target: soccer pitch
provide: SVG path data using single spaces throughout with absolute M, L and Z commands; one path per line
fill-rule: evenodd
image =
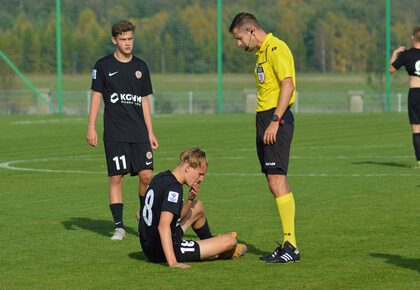
M 138 208 L 137 178 L 126 176 L 124 184 L 124 216 L 129 238 L 121 243 L 109 240 L 113 226 L 108 204 L 106 168 L 102 140 L 98 148 L 92 148 L 85 144 L 87 116 L 0 116 L 1 139 L 0 146 L 0 187 L 2 222 L 0 289 L 355 289 L 418 289 L 420 274 L 420 210 L 420 172 L 410 168 L 414 158 L 409 127 L 406 114 L 376 113 L 372 114 L 297 114 L 288 179 L 295 195 L 297 242 L 303 258 L 300 263 L 283 265 L 262 263 L 258 257 L 274 250 L 276 240 L 282 242 L 280 224 L 273 199 L 260 172 L 255 150 L 254 114 L 154 116 L 154 129 L 161 146 L 155 153 L 155 172 L 174 168 L 180 151 L 197 145 L 206 151 L 209 159 L 209 168 L 199 196 L 204 203 L 212 233 L 216 234 L 236 230 L 239 240 L 249 246 L 246 255 L 237 260 L 189 263 L 193 268 L 182 270 L 148 262 L 140 250 L 135 213 Z M 187 232 L 187 238 L 195 238 L 192 232 Z M 100 120 L 96 128 L 103 127 Z

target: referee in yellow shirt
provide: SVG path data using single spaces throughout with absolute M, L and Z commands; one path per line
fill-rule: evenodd
M 272 254 L 261 256 L 260 260 L 270 263 L 281 263 L 296 262 L 300 260 L 300 254 L 297 248 L 295 233 L 295 205 L 294 198 L 287 180 L 287 173 L 290 150 L 294 128 L 294 117 L 290 109 L 295 101 L 295 72 L 293 56 L 287 44 L 271 34 L 264 31 L 253 14 L 245 13 L 239 13 L 234 18 L 229 29 L 237 41 L 237 45 L 247 51 L 256 51 L 256 65 L 254 70 L 257 86 L 258 96 L 256 114 L 256 138 L 257 152 L 261 167 L 261 171 L 265 174 L 270 189 L 275 199 L 282 225 L 284 238 L 283 244 L 276 248 Z

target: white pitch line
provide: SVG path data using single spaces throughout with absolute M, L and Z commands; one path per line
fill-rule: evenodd
M 38 124 L 57 123 L 62 123 L 80 121 L 84 121 L 84 119 L 80 118 L 76 118 L 72 119 L 69 118 L 65 119 L 61 119 L 37 120 L 31 121 L 33 120 L 23 121 L 19 121 L 9 123 L 12 125 L 27 125 Z
M 45 169 L 32 168 L 18 167 L 12 166 L 11 164 L 21 163 L 25 162 L 36 161 L 49 161 L 58 158 L 52 158 L 50 159 L 44 159 L 24 160 L 19 160 L 11 161 L 0 163 L 0 168 L 12 170 L 23 171 L 41 172 L 52 173 L 66 173 L 87 174 L 103 174 L 106 172 L 94 172 L 90 171 L 72 170 L 65 170 Z
M 0 163 L 0 168 L 11 170 L 22 171 L 42 172 L 49 173 L 58 173 L 81 174 L 106 174 L 106 172 L 93 171 L 73 170 L 43 169 L 39 168 L 17 167 L 12 165 L 12 164 L 28 162 L 41 161 L 64 160 L 61 158 L 55 158 L 49 158 L 26 160 L 17 160 L 4 162 Z M 344 174 L 314 173 L 301 174 L 292 173 L 287 176 L 294 177 L 407 177 L 420 176 L 420 173 L 416 174 L 412 173 L 374 173 L 358 174 L 354 173 Z M 209 173 L 206 175 L 213 176 L 262 176 L 262 173 L 244 173 L 236 172 L 234 173 Z M 76 158 L 66 158 L 69 159 L 78 159 Z
M 386 173 L 382 174 L 378 173 L 378 174 L 374 173 L 364 174 L 338 174 L 318 173 L 309 173 L 305 174 L 288 174 L 288 177 L 415 177 L 413 176 L 419 177 L 420 173 L 416 174 L 402 173 L 398 174 Z M 205 175 L 214 176 L 263 176 L 263 174 L 261 173 L 208 173 Z

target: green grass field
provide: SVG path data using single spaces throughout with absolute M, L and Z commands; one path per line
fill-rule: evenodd
M 420 279 L 420 210 L 420 172 L 409 168 L 414 159 L 410 132 L 406 114 L 297 114 L 289 177 L 296 201 L 296 224 L 298 245 L 303 257 L 300 263 L 272 266 L 259 261 L 258 256 L 273 251 L 276 240 L 282 241 L 280 224 L 274 203 L 259 169 L 254 147 L 254 115 L 248 114 L 158 116 L 154 118 L 155 131 L 161 146 L 155 154 L 156 171 L 173 168 L 180 150 L 197 145 L 206 150 L 209 158 L 209 170 L 199 196 L 204 202 L 213 234 L 236 230 L 240 241 L 247 244 L 249 252 L 238 260 L 191 263 L 192 268 L 185 270 L 149 263 L 141 252 L 137 236 L 135 213 L 138 208 L 136 193 L 137 179 L 126 177 L 124 185 L 125 207 L 124 214 L 129 238 L 121 243 L 109 240 L 113 225 L 108 205 L 106 169 L 102 141 L 98 148 L 91 148 L 85 144 L 86 116 L 0 116 L 0 186 L 1 208 L 0 289 L 357 289 L 418 289 Z M 186 237 L 193 238 L 190 231 Z

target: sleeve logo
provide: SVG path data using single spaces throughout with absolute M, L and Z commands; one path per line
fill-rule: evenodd
M 169 191 L 168 197 L 168 201 L 170 202 L 177 203 L 178 201 L 179 193 L 174 191 Z
M 93 69 L 92 72 L 92 79 L 96 79 L 97 70 L 95 69 Z

